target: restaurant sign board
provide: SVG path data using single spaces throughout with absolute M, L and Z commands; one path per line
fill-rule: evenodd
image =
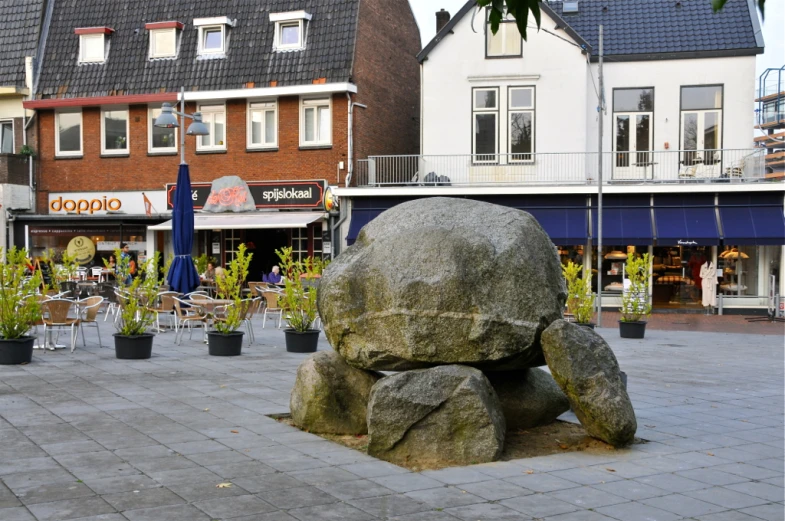
M 325 180 L 305 180 L 303 181 L 250 181 L 246 183 L 257 209 L 299 209 L 324 210 L 324 197 L 327 184 Z M 202 210 L 212 194 L 212 183 L 205 183 L 197 182 L 191 183 L 192 197 L 195 210 Z M 167 209 L 172 210 L 176 183 L 166 184 L 167 202 Z

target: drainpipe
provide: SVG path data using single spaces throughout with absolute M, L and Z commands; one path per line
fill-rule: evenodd
M 348 125 L 347 161 L 347 175 L 345 181 L 345 186 L 349 188 L 353 172 L 353 110 L 354 106 L 361 107 L 359 108 L 367 109 L 367 105 L 359 103 L 353 102 L 351 97 L 351 93 L 346 92 L 348 107 Z
M 14 242 L 13 231 L 13 227 L 12 225 L 15 220 L 15 215 L 6 209 L 5 213 L 6 221 L 6 243 L 4 246 L 6 252 L 12 246 Z M 4 254 L 3 257 L 4 260 Z
M 32 98 L 33 80 L 33 58 L 28 56 L 29 57 L 25 57 L 25 83 L 30 92 L 29 98 Z M 33 193 L 34 193 L 33 160 L 32 156 L 28 156 L 29 174 L 29 207 L 30 211 L 35 211 L 34 205 L 35 199 Z M 27 132 L 30 125 L 34 119 L 36 114 L 35 111 L 28 121 L 27 116 L 27 109 L 23 109 L 23 145 L 27 146 Z

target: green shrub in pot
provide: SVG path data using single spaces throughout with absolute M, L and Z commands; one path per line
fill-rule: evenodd
M 13 247 L 4 253 L 1 247 L 2 266 L 0 264 L 0 365 L 28 363 L 32 360 L 32 352 L 35 338 L 28 334 L 34 324 L 41 319 L 41 309 L 37 292 L 42 283 L 40 270 L 33 270 L 31 275 L 26 274 L 29 265 L 27 251 Z
M 590 324 L 594 313 L 594 308 L 595 296 L 591 289 L 591 281 L 592 275 L 591 271 L 587 271 L 586 275 L 582 276 L 584 269 L 582 265 L 569 262 L 561 267 L 566 281 L 568 295 L 567 300 L 567 312 L 573 315 L 576 322 L 580 324 Z

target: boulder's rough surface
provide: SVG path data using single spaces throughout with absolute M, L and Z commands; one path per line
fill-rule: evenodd
M 589 434 L 614 446 L 623 446 L 632 442 L 637 428 L 635 413 L 622 381 L 616 357 L 604 339 L 592 330 L 559 319 L 550 325 L 542 334 L 542 347 L 549 367 L 556 381 L 567 396 L 574 412 Z
M 520 210 L 472 200 L 444 198 L 428 198 L 400 204 L 380 215 L 363 228 L 355 243 L 329 265 L 321 278 L 318 304 L 326 335 L 331 345 L 352 365 L 359 368 L 382 370 L 405 370 L 447 364 L 464 364 L 482 368 L 511 369 L 544 365 L 544 360 L 539 342 L 541 332 L 552 322 L 561 317 L 566 297 L 566 291 L 556 250 L 546 233 L 531 215 Z
M 500 403 L 490 384 L 481 371 L 467 366 L 449 365 L 428 369 L 408 371 L 383 378 L 373 387 L 368 407 L 369 455 L 395 463 L 430 467 L 436 465 L 465 465 L 496 460 L 502 453 L 505 433 L 505 422 Z
M 550 374 L 538 368 L 531 368 L 518 371 L 487 372 L 486 376 L 490 382 L 499 398 L 505 417 L 508 430 L 521 430 L 551 423 L 560 415 L 570 409 L 570 404 L 566 396 Z
M 316 433 L 347 434 L 367 434 L 367 406 L 371 389 L 376 382 L 383 376 L 379 373 L 357 369 L 348 365 L 339 354 L 333 351 L 316 352 L 298 366 L 295 384 L 290 396 L 290 408 L 293 421 L 300 428 Z

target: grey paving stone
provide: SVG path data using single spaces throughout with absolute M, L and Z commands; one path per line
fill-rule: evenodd
M 224 451 L 226 450 L 226 446 L 212 440 L 203 440 L 201 441 L 194 441 L 179 443 L 167 443 L 166 445 L 177 453 L 187 456 L 195 454 L 199 454 Z
M 313 458 L 302 454 L 301 455 L 289 458 L 273 459 L 265 462 L 265 464 L 282 472 L 287 472 L 312 469 L 331 466 L 332 464 L 317 458 Z
M 679 494 L 670 494 L 672 495 L 663 496 L 641 500 L 642 503 L 674 513 L 684 517 L 693 517 L 721 512 L 726 509 L 715 504 L 709 503 Z
M 325 467 L 301 471 L 288 472 L 289 475 L 301 481 L 310 485 L 314 485 L 331 484 L 358 480 L 361 476 L 352 473 L 339 467 Z M 379 486 L 373 482 L 372 485 Z
M 781 503 L 771 503 L 743 509 L 738 512 L 768 521 L 781 521 L 785 520 L 785 506 Z
M 10 474 L 23 473 L 27 473 L 39 471 L 45 471 L 53 469 L 62 469 L 58 462 L 49 456 L 42 457 L 19 459 L 15 459 L 4 458 L 2 467 L 0 465 L 0 476 L 5 476 Z
M 752 480 L 760 480 L 782 475 L 782 466 L 779 471 L 744 463 L 734 463 L 715 467 L 717 471 L 732 473 Z
M 500 504 L 529 516 L 536 518 L 543 518 L 549 516 L 553 516 L 574 511 L 579 509 L 574 505 L 557 499 L 545 494 L 535 494 L 522 497 L 518 497 L 500 501 Z
M 246 476 L 234 479 L 233 483 L 246 490 L 252 493 L 256 493 L 264 491 L 272 491 L 287 488 L 296 488 L 305 486 L 305 483 L 291 476 L 284 473 L 275 473 L 271 474 Z
M 277 490 L 263 490 L 257 494 L 262 499 L 281 509 L 287 510 L 297 508 L 330 504 L 338 501 L 335 497 L 314 487 L 308 486 L 295 488 L 285 488 Z
M 770 501 L 774 502 L 785 500 L 785 492 L 782 487 L 760 482 L 745 482 L 742 483 L 727 485 L 724 488 Z
M 748 479 L 737 475 L 724 472 L 719 472 L 714 469 L 707 468 L 705 469 L 695 469 L 674 473 L 678 476 L 698 481 L 712 485 L 727 485 L 737 483 L 742 483 L 748 481 Z
M 442 511 L 428 511 L 416 513 L 408 514 L 392 518 L 388 518 L 392 521 L 455 521 L 459 518 Z
M 259 514 L 248 516 L 233 517 L 231 521 L 298 521 L 297 519 L 282 511 L 276 511 L 271 513 L 263 514 Z
M 130 521 L 211 521 L 210 517 L 192 505 L 176 505 L 172 506 L 165 506 L 153 508 L 148 508 L 124 511 L 123 515 Z
M 672 493 L 682 492 L 710 488 L 710 485 L 701 481 L 690 479 L 672 474 L 657 474 L 655 475 L 636 478 L 635 481 L 662 489 Z
M 449 485 L 456 485 L 468 483 L 472 483 L 488 480 L 488 475 L 478 471 L 470 467 L 452 467 L 444 469 L 423 471 L 419 474 L 442 482 Z
M 219 465 L 212 465 L 205 468 L 225 479 L 232 479 L 240 477 L 268 474 L 277 472 L 276 470 L 260 462 L 253 460 L 247 463 L 235 463 Z
M 328 521 L 332 520 L 339 521 L 373 521 L 375 518 L 369 514 L 357 508 L 345 503 L 335 503 L 333 504 L 302 508 L 291 510 L 288 513 L 301 521 Z
M 181 484 L 207 482 L 212 482 L 216 483 L 220 482 L 220 476 L 206 469 L 199 467 L 185 469 L 151 473 L 149 474 L 153 479 L 166 486 L 172 486 Z
M 783 471 L 783 458 L 766 458 L 764 459 L 757 459 L 746 462 L 751 465 L 775 471 Z
M 83 453 L 97 452 L 103 450 L 105 448 L 89 438 L 84 440 L 49 444 L 39 446 L 51 455 L 56 456 Z
M 236 497 L 222 498 L 196 502 L 194 505 L 205 512 L 212 518 L 235 518 L 240 516 L 255 515 L 277 511 L 275 507 L 253 495 L 241 495 Z
M 148 488 L 112 494 L 107 494 L 102 496 L 104 500 L 114 507 L 119 513 L 123 511 L 172 505 L 184 504 L 186 501 L 166 488 Z
M 503 480 L 491 480 L 482 482 L 457 485 L 456 487 L 487 500 L 493 501 L 531 494 L 535 492 L 523 488 Z
M 165 446 L 156 444 L 157 445 L 151 445 L 139 447 L 125 448 L 117 449 L 113 451 L 115 455 L 126 461 L 131 462 L 162 457 L 174 456 L 174 451 Z
M 549 474 L 545 473 L 535 473 L 531 474 L 525 474 L 518 477 L 505 479 L 505 481 L 535 492 L 548 492 L 565 489 L 575 488 L 581 486 L 578 483 Z
M 115 509 L 99 497 L 90 497 L 86 498 L 73 499 L 43 503 L 28 506 L 28 508 L 39 521 L 70 520 L 102 514 L 114 513 Z
M 378 496 L 391 495 L 395 493 L 394 491 L 369 480 L 363 479 L 349 481 L 344 481 L 337 483 L 320 484 L 315 486 L 321 490 L 339 499 L 346 501 L 346 500 L 359 499 Z
M 581 488 L 563 490 L 547 493 L 547 495 L 575 505 L 582 508 L 594 508 L 627 502 L 627 499 L 618 495 L 591 487 L 586 486 Z
M 233 450 L 229 450 L 225 447 L 222 446 L 222 450 L 219 451 L 188 454 L 187 458 L 199 465 L 207 467 L 209 466 L 224 465 L 238 463 L 252 462 L 253 460 L 240 452 Z M 194 442 L 198 443 L 202 442 Z
M 492 478 L 499 479 L 522 476 L 526 474 L 527 469 L 523 468 L 521 464 L 517 464 L 512 462 L 493 462 L 491 463 L 481 464 L 472 466 L 471 468 Z
M 349 503 L 374 516 L 381 518 L 385 518 L 398 516 L 432 510 L 431 506 L 411 498 L 405 495 L 398 494 L 394 495 L 376 497 L 347 501 Z
M 77 478 L 66 470 L 61 468 L 46 471 L 22 472 L 3 476 L 4 483 L 11 489 L 15 491 L 19 489 L 50 483 L 65 483 L 76 482 Z
M 372 462 L 366 462 L 341 465 L 340 468 L 360 477 L 367 478 L 371 478 L 397 474 L 401 474 L 408 473 L 408 470 L 384 461 L 376 461 Z
M 138 474 L 138 469 L 128 464 L 117 464 L 115 465 L 92 466 L 84 467 L 77 467 L 69 469 L 72 474 L 83 481 L 94 478 L 103 478 L 125 476 Z
M 187 483 L 174 485 L 168 487 L 171 491 L 189 502 L 202 501 L 213 499 L 242 495 L 250 493 L 233 483 L 227 482 L 214 481 L 212 482 Z M 217 485 L 223 485 L 221 488 Z
M 0 518 L 4 521 L 36 521 L 36 519 L 30 512 L 27 508 L 23 507 L 13 507 L 11 508 L 0 508 Z
M 764 518 L 752 516 L 740 511 L 732 510 L 721 512 L 704 516 L 700 516 L 693 518 L 699 521 L 759 521 Z M 780 521 L 783 519 L 780 516 Z
M 406 495 L 414 500 L 423 502 L 437 508 L 446 508 L 455 507 L 484 502 L 483 498 L 476 496 L 458 488 L 450 486 L 408 492 Z
M 670 492 L 664 490 L 653 486 L 644 484 L 634 480 L 623 480 L 602 484 L 592 485 L 592 488 L 605 492 L 609 492 L 613 494 L 629 500 L 637 500 L 660 496 L 669 494 Z
M 82 481 L 98 494 L 109 494 L 128 491 L 160 487 L 159 483 L 144 475 L 139 474 L 123 476 L 118 477 L 89 479 Z
M 599 508 L 595 510 L 600 513 L 621 521 L 676 521 L 682 519 L 682 516 L 637 502 L 631 502 Z
M 198 464 L 183 456 L 172 453 L 170 456 L 148 459 L 134 462 L 133 466 L 143 472 L 149 474 L 198 467 Z
M 634 461 L 622 461 L 602 465 L 598 465 L 590 467 L 601 472 L 611 472 L 607 469 L 613 469 L 613 474 L 623 478 L 634 478 L 652 475 L 660 473 L 660 471 L 644 465 L 639 464 Z
M 16 489 L 15 492 L 18 498 L 26 505 L 62 500 L 80 498 L 84 497 L 95 496 L 95 492 L 82 483 L 74 481 L 69 483 L 51 483 Z
M 465 521 L 475 521 L 479 520 L 486 521 L 521 521 L 522 517 L 521 513 L 499 504 L 482 503 L 446 509 L 445 512 Z
M 588 485 L 611 482 L 623 479 L 614 472 L 609 472 L 605 470 L 600 470 L 596 467 L 577 468 L 559 471 L 551 472 L 550 476 L 558 477 L 584 485 Z
M 74 521 L 128 521 L 123 515 L 119 514 L 102 514 L 100 515 L 92 516 L 71 520 Z
M 371 480 L 396 492 L 404 493 L 419 490 L 423 490 L 438 487 L 444 487 L 443 483 L 433 479 L 418 474 L 410 473 L 405 474 L 399 474 L 370 478 Z
M 544 518 L 544 521 L 616 521 L 615 519 L 595 511 L 583 510 L 582 511 L 578 511 Z
M 714 487 L 714 488 L 685 492 L 684 494 L 690 497 L 718 505 L 730 509 L 740 509 L 763 504 L 768 503 L 766 500 L 739 492 L 734 491 L 724 487 Z

